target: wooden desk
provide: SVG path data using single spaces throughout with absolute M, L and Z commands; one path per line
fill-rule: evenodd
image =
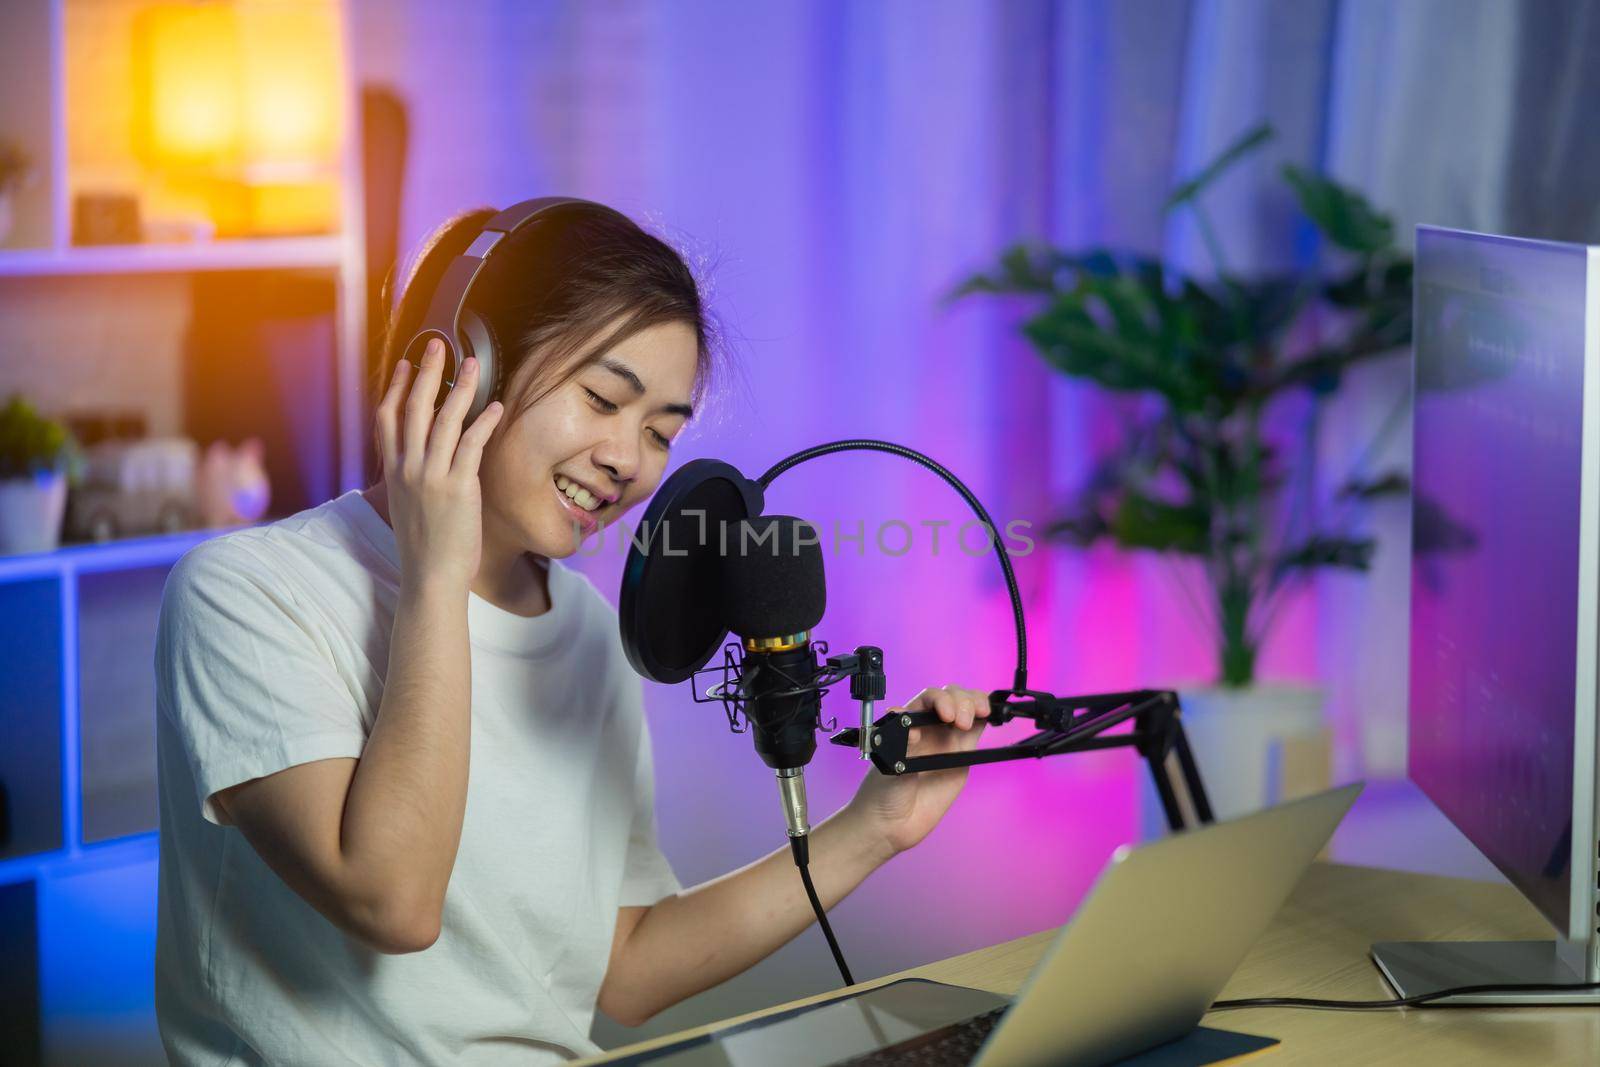
M 1367 955 L 1374 941 L 1448 939 L 1508 940 L 1548 938 L 1552 932 L 1539 913 L 1510 886 L 1317 862 L 1224 989 L 1223 998 L 1287 995 L 1343 999 L 1380 999 L 1394 996 Z M 1422 1009 L 1356 1013 L 1298 1009 L 1247 1009 L 1208 1015 L 1208 1025 L 1281 1038 L 1282 1043 L 1262 1063 L 1304 1064 L 1509 1065 L 1600 1065 L 1600 1009 L 1590 1007 Z M 920 977 L 1014 995 L 1055 933 L 1053 929 L 860 984 L 863 989 L 906 977 Z M 720 1026 L 836 996 L 828 993 L 626 1047 L 582 1063 L 597 1063 L 706 1032 Z

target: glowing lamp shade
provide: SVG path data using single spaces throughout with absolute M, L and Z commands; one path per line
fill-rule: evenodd
M 249 47 L 243 57 L 247 89 L 242 98 L 244 149 L 248 160 L 260 164 L 290 164 L 335 161 L 342 135 L 343 91 L 337 19 L 331 5 L 289 0 L 277 3 L 256 2 L 241 9 L 247 21 Z
M 136 151 L 150 171 L 173 179 L 206 182 L 205 199 L 219 233 L 305 232 L 329 229 L 337 215 L 337 179 L 344 128 L 344 83 L 339 14 L 330 0 L 221 0 L 213 3 L 163 3 L 141 10 L 134 23 Z
M 135 20 L 136 146 L 147 163 L 160 167 L 217 169 L 237 162 L 241 138 L 242 86 L 237 10 L 230 6 L 169 5 L 143 10 Z

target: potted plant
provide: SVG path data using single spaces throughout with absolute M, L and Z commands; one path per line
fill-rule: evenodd
M 71 436 L 61 423 L 42 417 L 29 402 L 15 394 L 0 412 L 0 554 L 50 551 L 58 546 L 68 479 L 77 469 L 77 449 Z
M 14 213 L 13 194 L 32 178 L 32 163 L 22 149 L 10 141 L 0 140 L 0 245 L 4 244 L 9 237 L 14 225 Z
M 1404 351 L 1411 338 L 1411 259 L 1394 245 L 1394 224 L 1356 192 L 1291 164 L 1280 169 L 1300 208 L 1332 249 L 1331 266 L 1296 275 L 1247 277 L 1229 270 L 1202 203 L 1204 191 L 1230 166 L 1267 143 L 1271 130 L 1252 129 L 1171 194 L 1165 209 L 1191 211 L 1213 268 L 1204 276 L 1187 274 L 1161 260 L 1103 249 L 1077 252 L 1025 244 L 1007 250 L 995 269 L 969 278 L 953 294 L 1027 294 L 1044 300 L 1022 331 L 1052 368 L 1129 397 L 1129 426 L 1121 445 L 1101 462 L 1068 510 L 1045 529 L 1046 539 L 1083 546 L 1100 541 L 1194 560 L 1206 591 L 1199 599 L 1216 647 L 1216 684 L 1182 692 L 1186 728 L 1219 816 L 1241 813 L 1292 792 L 1273 779 L 1309 757 L 1327 780 L 1329 755 L 1320 690 L 1258 682 L 1257 656 L 1287 593 L 1320 568 L 1367 569 L 1375 543 L 1356 529 L 1363 503 L 1409 492 L 1401 472 L 1356 473 L 1324 502 L 1316 497 L 1314 417 L 1353 365 Z M 1293 400 L 1308 407 L 1297 429 L 1275 429 Z

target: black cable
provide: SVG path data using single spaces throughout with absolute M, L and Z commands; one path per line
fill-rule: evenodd
M 1348 1001 L 1290 997 L 1264 997 L 1216 1001 L 1209 1010 L 1221 1011 L 1245 1008 L 1268 1007 L 1311 1008 L 1337 1010 L 1386 1010 L 1408 1007 L 1426 1006 L 1435 1001 L 1454 996 L 1522 992 L 1568 992 L 1600 990 L 1600 983 L 1551 984 L 1490 984 L 1453 987 L 1408 997 L 1373 1001 Z M 1487 1005 L 1458 1005 L 1462 1007 L 1547 1007 L 1552 1005 L 1531 1003 L 1524 1004 L 1510 1003 Z
M 930 457 L 907 447 L 884 441 L 871 439 L 847 439 L 814 446 L 793 454 L 773 465 L 757 480 L 764 490 L 781 473 L 808 460 L 831 453 L 850 450 L 879 451 L 907 458 L 931 471 L 957 491 L 987 529 L 997 552 L 1013 610 L 1016 636 L 1017 659 L 1012 688 L 1019 692 L 1027 689 L 1027 652 L 1026 627 L 1022 602 L 1008 552 L 990 517 L 976 497 L 955 475 Z
M 808 836 L 790 836 L 789 843 L 806 892 L 844 982 L 846 986 L 853 985 L 854 981 L 827 919 L 825 911 L 815 890 L 808 868 Z

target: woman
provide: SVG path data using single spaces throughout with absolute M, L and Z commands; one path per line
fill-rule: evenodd
M 673 249 L 620 216 L 577 207 L 543 221 L 490 256 L 474 299 L 502 342 L 505 362 L 495 404 L 462 427 L 478 370 L 470 360 L 436 415 L 442 352 L 430 348 L 417 369 L 399 357 L 445 268 L 495 213 L 476 210 L 445 223 L 424 245 L 388 325 L 388 382 L 375 413 L 382 480 L 287 519 L 208 540 L 178 562 L 165 587 L 157 655 L 162 833 L 156 1009 L 174 1064 L 545 1063 L 598 1051 L 588 1036 L 595 1006 L 628 1025 L 745 970 L 796 936 L 814 920 L 787 848 L 725 876 L 684 891 L 656 845 L 651 758 L 638 678 L 625 666 L 614 612 L 586 578 L 561 563 L 599 523 L 612 524 L 659 485 L 672 443 L 705 395 L 711 361 L 706 316 L 694 277 Z M 810 864 L 825 907 L 837 903 L 877 867 L 930 832 L 963 786 L 964 771 L 894 779 L 869 774 L 851 803 L 814 829 Z M 988 706 L 977 691 L 952 686 L 921 691 L 906 707 L 933 710 L 958 728 L 915 739 L 921 752 L 973 748 Z

